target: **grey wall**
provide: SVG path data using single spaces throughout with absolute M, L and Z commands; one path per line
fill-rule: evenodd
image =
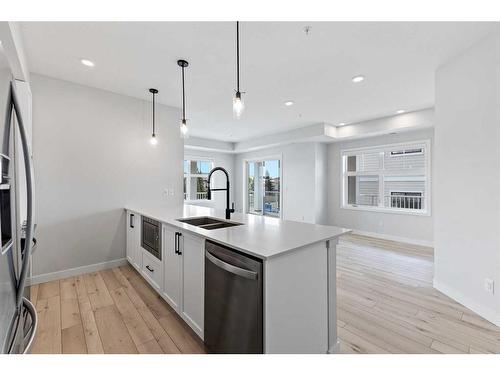
M 460 302 L 496 324 L 500 324 L 500 293 L 492 294 L 484 289 L 484 278 L 492 278 L 496 283 L 500 282 L 500 97 L 500 33 L 495 33 L 438 69 L 436 77 L 435 174 L 435 286 Z
M 174 206 L 182 204 L 182 175 L 183 143 L 179 136 L 178 125 L 179 114 L 177 109 L 157 105 L 157 130 L 159 142 L 155 148 L 148 144 L 151 130 L 150 103 L 100 90 L 32 74 L 33 108 L 33 139 L 38 223 L 37 232 L 39 247 L 34 256 L 33 274 L 38 275 L 123 258 L 125 254 L 125 214 L 123 208 L 129 204 Z M 164 188 L 174 189 L 174 196 L 164 194 Z
M 328 146 L 328 190 L 329 224 L 362 231 L 376 233 L 393 237 L 397 237 L 427 244 L 433 244 L 433 216 L 423 216 L 354 210 L 341 208 L 341 163 L 340 154 L 342 149 L 364 147 L 411 141 L 431 139 L 431 170 L 433 163 L 433 128 L 423 130 L 363 139 L 347 142 L 333 143 Z M 431 180 L 431 191 L 434 184 Z M 433 208 L 431 203 L 431 215 Z M 431 193 L 431 200 L 434 201 Z
M 198 157 L 202 159 L 204 158 L 213 160 L 215 167 L 219 166 L 225 168 L 229 174 L 231 187 L 230 196 L 232 202 L 234 201 L 235 181 L 234 177 L 235 173 L 234 169 L 235 161 L 235 155 L 233 154 L 210 151 L 197 150 L 193 149 L 185 149 L 184 154 L 184 158 L 193 157 Z M 212 200 L 210 201 L 205 200 L 201 201 L 190 201 L 189 204 L 216 208 L 217 209 L 226 209 L 226 197 L 225 192 L 214 192 L 212 195 Z M 225 189 L 226 179 L 222 172 L 215 172 L 212 178 L 213 182 L 211 183 L 212 187 L 217 188 L 221 187 Z

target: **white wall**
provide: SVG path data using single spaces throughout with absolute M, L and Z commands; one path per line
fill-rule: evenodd
M 441 67 L 436 74 L 435 174 L 435 278 L 434 282 L 436 287 L 491 321 L 500 326 L 500 293 L 498 288 L 493 295 L 484 290 L 484 278 L 492 278 L 498 284 L 500 280 L 500 111 L 500 60 L 500 33 L 495 33 Z
M 342 149 L 365 147 L 395 143 L 431 139 L 431 171 L 433 163 L 433 128 L 422 130 L 362 139 L 347 142 L 333 143 L 328 146 L 328 190 L 329 224 L 349 228 L 355 230 L 374 233 L 422 244 L 432 245 L 433 239 L 433 217 L 391 213 L 354 210 L 341 208 L 341 161 L 340 154 Z M 434 184 L 431 180 L 431 189 Z M 433 208 L 431 203 L 431 215 Z M 431 193 L 431 200 L 434 200 Z
M 226 169 L 229 175 L 231 188 L 230 191 L 230 195 L 231 203 L 235 201 L 234 196 L 235 187 L 234 182 L 234 171 L 235 155 L 233 154 L 209 151 L 190 149 L 185 149 L 184 154 L 185 159 L 190 157 L 193 158 L 208 159 L 213 161 L 215 167 L 222 167 Z M 226 209 L 226 196 L 225 192 L 212 192 L 212 200 L 190 201 L 189 204 L 216 208 L 219 209 Z M 213 174 L 211 186 L 214 188 L 226 188 L 226 180 L 225 175 L 219 171 Z
M 323 191 L 317 182 L 316 175 L 317 171 L 316 164 L 317 159 L 322 160 L 324 154 L 316 150 L 322 146 L 315 143 L 297 143 L 286 146 L 267 148 L 261 150 L 238 154 L 236 155 L 235 166 L 235 176 L 236 188 L 235 193 L 237 208 L 240 211 L 244 209 L 244 160 L 249 159 L 281 156 L 282 160 L 281 166 L 282 170 L 283 180 L 281 185 L 283 197 L 283 219 L 288 220 L 316 223 L 323 219 L 323 214 L 317 214 L 317 204 L 316 193 Z M 317 169 L 324 172 L 324 167 L 322 166 Z
M 161 105 L 157 106 L 157 131 L 159 142 L 154 148 L 149 143 L 151 127 L 150 103 L 100 90 L 33 74 L 31 78 L 33 97 L 33 137 L 38 225 L 36 234 L 39 245 L 34 257 L 33 274 L 37 275 L 124 258 L 125 254 L 125 214 L 123 208 L 129 204 L 139 205 L 160 204 L 166 207 L 182 204 L 182 174 L 183 144 L 178 131 L 179 110 Z M 174 189 L 175 196 L 164 195 L 164 188 Z
M 315 196 L 316 205 L 315 212 L 315 223 L 328 225 L 329 220 L 328 191 L 328 144 L 316 143 L 315 150 L 315 175 L 316 173 Z

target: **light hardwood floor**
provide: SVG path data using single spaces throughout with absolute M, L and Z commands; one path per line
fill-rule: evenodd
M 32 288 L 32 299 L 35 304 L 39 317 L 39 328 L 31 353 L 175 353 L 204 353 L 205 349 L 202 342 L 194 333 L 131 266 L 117 268 L 83 275 L 37 285 Z
M 486 321 L 473 312 L 449 298 L 432 287 L 433 269 L 433 253 L 431 248 L 405 244 L 356 235 L 349 235 L 342 238 L 339 243 L 337 257 L 338 327 L 342 353 L 500 353 L 500 328 Z
M 500 353 L 500 329 L 436 290 L 432 287 L 433 265 L 433 249 L 349 234 L 339 241 L 337 260 L 338 304 L 338 327 L 342 353 Z M 112 269 L 33 286 L 33 301 L 37 308 L 40 324 L 32 353 L 204 353 L 205 349 L 201 341 L 131 266 Z

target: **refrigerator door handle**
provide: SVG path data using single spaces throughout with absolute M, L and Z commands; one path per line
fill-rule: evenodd
M 31 326 L 27 331 L 24 337 L 24 345 L 23 354 L 29 353 L 33 343 L 38 326 L 38 319 L 35 307 L 29 300 L 24 297 L 22 297 L 23 303 L 31 317 Z
M 22 260 L 22 264 L 16 292 L 16 305 L 19 309 L 23 302 L 23 292 L 25 287 L 29 265 L 30 257 L 32 253 L 34 230 L 34 215 L 33 211 L 34 197 L 34 176 L 32 162 L 28 145 L 27 135 L 25 129 L 20 107 L 13 82 L 10 82 L 10 107 L 15 113 L 19 130 L 24 159 L 24 164 L 26 176 L 27 204 L 27 214 L 25 238 L 25 249 L 23 249 L 24 256 Z

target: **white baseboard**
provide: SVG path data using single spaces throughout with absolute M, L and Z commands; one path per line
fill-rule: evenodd
M 73 268 L 65 270 L 48 273 L 37 275 L 31 277 L 30 285 L 33 285 L 78 275 L 102 270 L 125 265 L 128 263 L 126 258 L 119 259 L 105 262 L 79 267 Z
M 415 245 L 430 247 L 435 247 L 432 241 L 421 240 L 404 237 L 395 236 L 391 235 L 384 234 L 372 232 L 357 230 L 354 229 L 352 233 L 367 236 L 388 240 L 400 242 Z
M 434 278 L 433 281 L 433 287 L 456 301 L 466 307 L 473 311 L 485 319 L 498 326 L 500 326 L 500 314 L 494 310 L 491 309 L 480 304 L 476 301 L 464 296 L 464 295 L 448 285 Z

